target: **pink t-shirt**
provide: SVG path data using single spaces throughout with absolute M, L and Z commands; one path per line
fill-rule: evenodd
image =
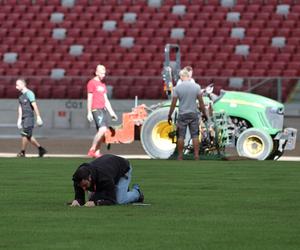
M 93 94 L 92 103 L 92 109 L 102 109 L 105 107 L 105 103 L 104 94 L 108 93 L 107 92 L 106 85 L 100 81 L 94 80 L 96 79 L 92 79 L 88 82 L 87 87 L 87 92 Z

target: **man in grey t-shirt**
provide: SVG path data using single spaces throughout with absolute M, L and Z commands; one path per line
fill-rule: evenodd
M 189 72 L 185 68 L 179 72 L 182 83 L 174 88 L 171 105 L 168 116 L 168 121 L 172 123 L 172 115 L 176 106 L 177 100 L 179 100 L 179 112 L 177 124 L 177 130 L 178 136 L 177 140 L 178 156 L 178 160 L 182 160 L 183 158 L 184 139 L 186 134 L 187 127 L 189 127 L 193 143 L 194 149 L 194 156 L 195 160 L 199 160 L 199 123 L 198 108 L 200 109 L 205 119 L 207 119 L 203 100 L 200 86 L 191 80 Z M 198 100 L 198 107 L 196 100 Z

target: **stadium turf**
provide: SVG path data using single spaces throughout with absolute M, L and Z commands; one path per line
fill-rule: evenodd
M 0 160 L 0 236 L 0 249 L 145 249 L 279 249 L 299 249 L 300 243 L 299 235 L 300 231 L 300 169 L 299 162 L 245 161 L 196 161 L 131 160 L 134 169 L 132 181 L 140 184 L 145 194 L 145 203 L 152 204 L 147 206 L 135 206 L 131 205 L 90 208 L 70 208 L 64 204 L 73 198 L 71 176 L 75 169 L 85 159 L 57 159 L 53 158 L 9 159 Z

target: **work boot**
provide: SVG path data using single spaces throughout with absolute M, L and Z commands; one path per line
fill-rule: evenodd
M 47 150 L 45 148 L 41 147 L 39 149 L 39 157 L 43 157 L 47 152 Z

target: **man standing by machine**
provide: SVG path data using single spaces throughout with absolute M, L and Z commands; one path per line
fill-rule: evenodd
M 207 118 L 205 110 L 205 106 L 203 101 L 201 89 L 199 85 L 192 81 L 191 82 L 190 72 L 184 69 L 179 72 L 179 75 L 182 83 L 175 87 L 173 92 L 171 105 L 168 116 L 168 122 L 171 123 L 172 121 L 172 115 L 176 106 L 177 100 L 179 100 L 179 113 L 177 123 L 177 138 L 178 160 L 182 160 L 183 158 L 184 141 L 186 134 L 187 127 L 189 127 L 194 149 L 194 159 L 197 160 L 199 159 L 199 117 L 198 108 L 202 113 L 204 119 L 206 120 Z M 197 99 L 199 107 L 197 108 Z

